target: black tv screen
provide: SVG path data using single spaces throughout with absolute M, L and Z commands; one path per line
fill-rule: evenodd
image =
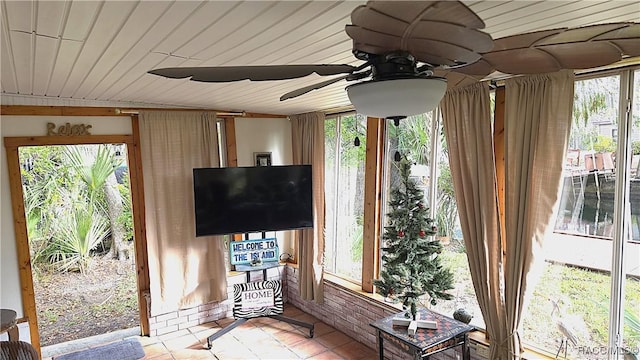
M 286 166 L 238 167 L 216 168 L 193 168 L 195 210 L 196 236 L 275 231 L 313 227 L 312 192 L 312 174 L 311 165 L 289 165 Z

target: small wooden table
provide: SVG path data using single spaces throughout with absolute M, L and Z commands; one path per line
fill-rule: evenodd
M 438 325 L 438 329 L 426 329 L 418 328 L 415 335 L 409 337 L 406 326 L 392 326 L 392 319 L 395 317 L 403 317 L 404 312 L 392 315 L 376 321 L 370 325 L 377 329 L 379 357 L 380 360 L 384 359 L 384 342 L 388 341 L 396 345 L 401 349 L 411 354 L 413 359 L 427 359 L 432 355 L 457 346 L 462 346 L 463 360 L 470 360 L 470 355 L 468 333 L 474 329 L 474 327 L 453 319 L 426 309 L 418 309 L 418 318 L 422 320 L 427 320 L 436 321 Z
M 8 337 L 9 341 L 15 341 L 19 340 L 19 331 L 17 325 L 17 314 L 14 310 L 6 309 L 0 309 L 0 333 L 8 332 Z

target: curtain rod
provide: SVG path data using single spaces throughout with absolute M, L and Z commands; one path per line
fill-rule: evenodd
M 213 110 L 193 109 L 168 109 L 170 108 L 164 109 L 160 108 L 138 109 L 132 109 L 128 108 L 126 109 L 116 108 L 115 110 L 116 114 L 127 114 L 138 115 L 142 111 L 148 110 L 157 111 L 194 111 L 205 112 L 209 111 L 211 112 L 215 112 L 217 116 L 232 116 L 245 117 L 247 113 L 243 111 L 241 112 L 222 112 Z
M 356 113 L 356 110 L 352 108 L 350 109 L 345 109 L 329 111 L 325 112 L 325 116 L 337 116 L 346 115 L 352 113 Z

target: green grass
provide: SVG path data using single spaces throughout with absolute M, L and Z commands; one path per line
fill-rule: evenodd
M 47 309 L 43 311 L 42 314 L 46 320 L 47 321 L 50 323 L 55 323 L 58 319 L 58 315 L 56 312 L 49 309 Z
M 551 300 L 558 301 L 565 321 L 574 327 L 579 339 L 579 346 L 595 348 L 608 346 L 610 288 L 611 283 L 609 274 L 587 269 L 556 264 L 546 264 L 540 279 L 533 291 L 533 295 L 525 311 L 522 325 L 523 331 L 522 337 L 525 342 L 555 354 L 562 336 L 556 325 L 557 316 L 552 316 L 553 305 Z M 463 291 L 457 290 L 455 304 L 439 304 L 435 309 L 450 316 L 450 310 L 461 305 L 472 308 L 475 296 L 466 258 L 466 254 L 453 251 L 444 251 L 441 256 L 444 264 L 454 270 L 455 283 L 462 284 Z M 640 314 L 640 280 L 628 277 L 625 284 L 625 304 L 626 314 L 623 341 L 627 349 L 638 349 L 640 345 L 640 329 L 638 321 Z M 569 356 L 581 358 L 576 348 L 569 347 Z M 477 309 L 474 318 L 481 317 Z
M 538 345 L 546 350 L 556 349 L 562 336 L 556 325 L 557 317 L 551 317 L 552 305 L 550 299 L 558 301 L 561 309 L 561 318 L 572 327 L 579 340 L 578 346 L 594 348 L 608 346 L 609 316 L 610 289 L 611 283 L 609 274 L 587 269 L 556 264 L 548 264 L 539 282 L 535 288 L 533 297 L 524 316 L 523 324 L 525 341 Z M 626 292 L 624 307 L 632 314 L 636 314 L 640 308 L 640 280 L 628 277 L 625 284 Z M 627 348 L 636 349 L 640 346 L 640 333 L 631 322 L 627 321 L 624 328 L 623 342 Z
M 138 303 L 136 285 L 135 272 L 131 272 L 127 273 L 126 279 L 122 279 L 113 290 L 113 295 L 111 296 L 101 304 L 95 304 L 91 306 L 95 317 L 115 316 L 119 316 L 133 311 L 137 311 L 138 307 Z

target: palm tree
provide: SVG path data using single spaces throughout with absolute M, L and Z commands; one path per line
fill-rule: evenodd
M 109 222 L 101 213 L 92 209 L 90 204 L 84 203 L 80 201 L 74 201 L 79 197 L 77 187 L 74 193 L 69 194 L 71 209 L 63 213 L 64 214 L 55 225 L 53 248 L 49 256 L 51 261 L 61 271 L 78 270 L 84 274 L 88 268 L 90 260 L 91 251 L 95 249 L 109 234 Z
M 126 257 L 125 244 L 125 230 L 121 222 L 118 220 L 123 211 L 123 199 L 117 187 L 117 181 L 115 175 L 115 168 L 119 165 L 114 152 L 109 145 L 89 146 L 75 146 L 66 148 L 66 154 L 73 168 L 87 186 L 91 206 L 90 211 L 104 211 L 103 202 L 99 202 L 98 198 L 103 195 L 106 203 L 106 210 L 111 228 L 111 254 L 114 259 L 119 259 Z

